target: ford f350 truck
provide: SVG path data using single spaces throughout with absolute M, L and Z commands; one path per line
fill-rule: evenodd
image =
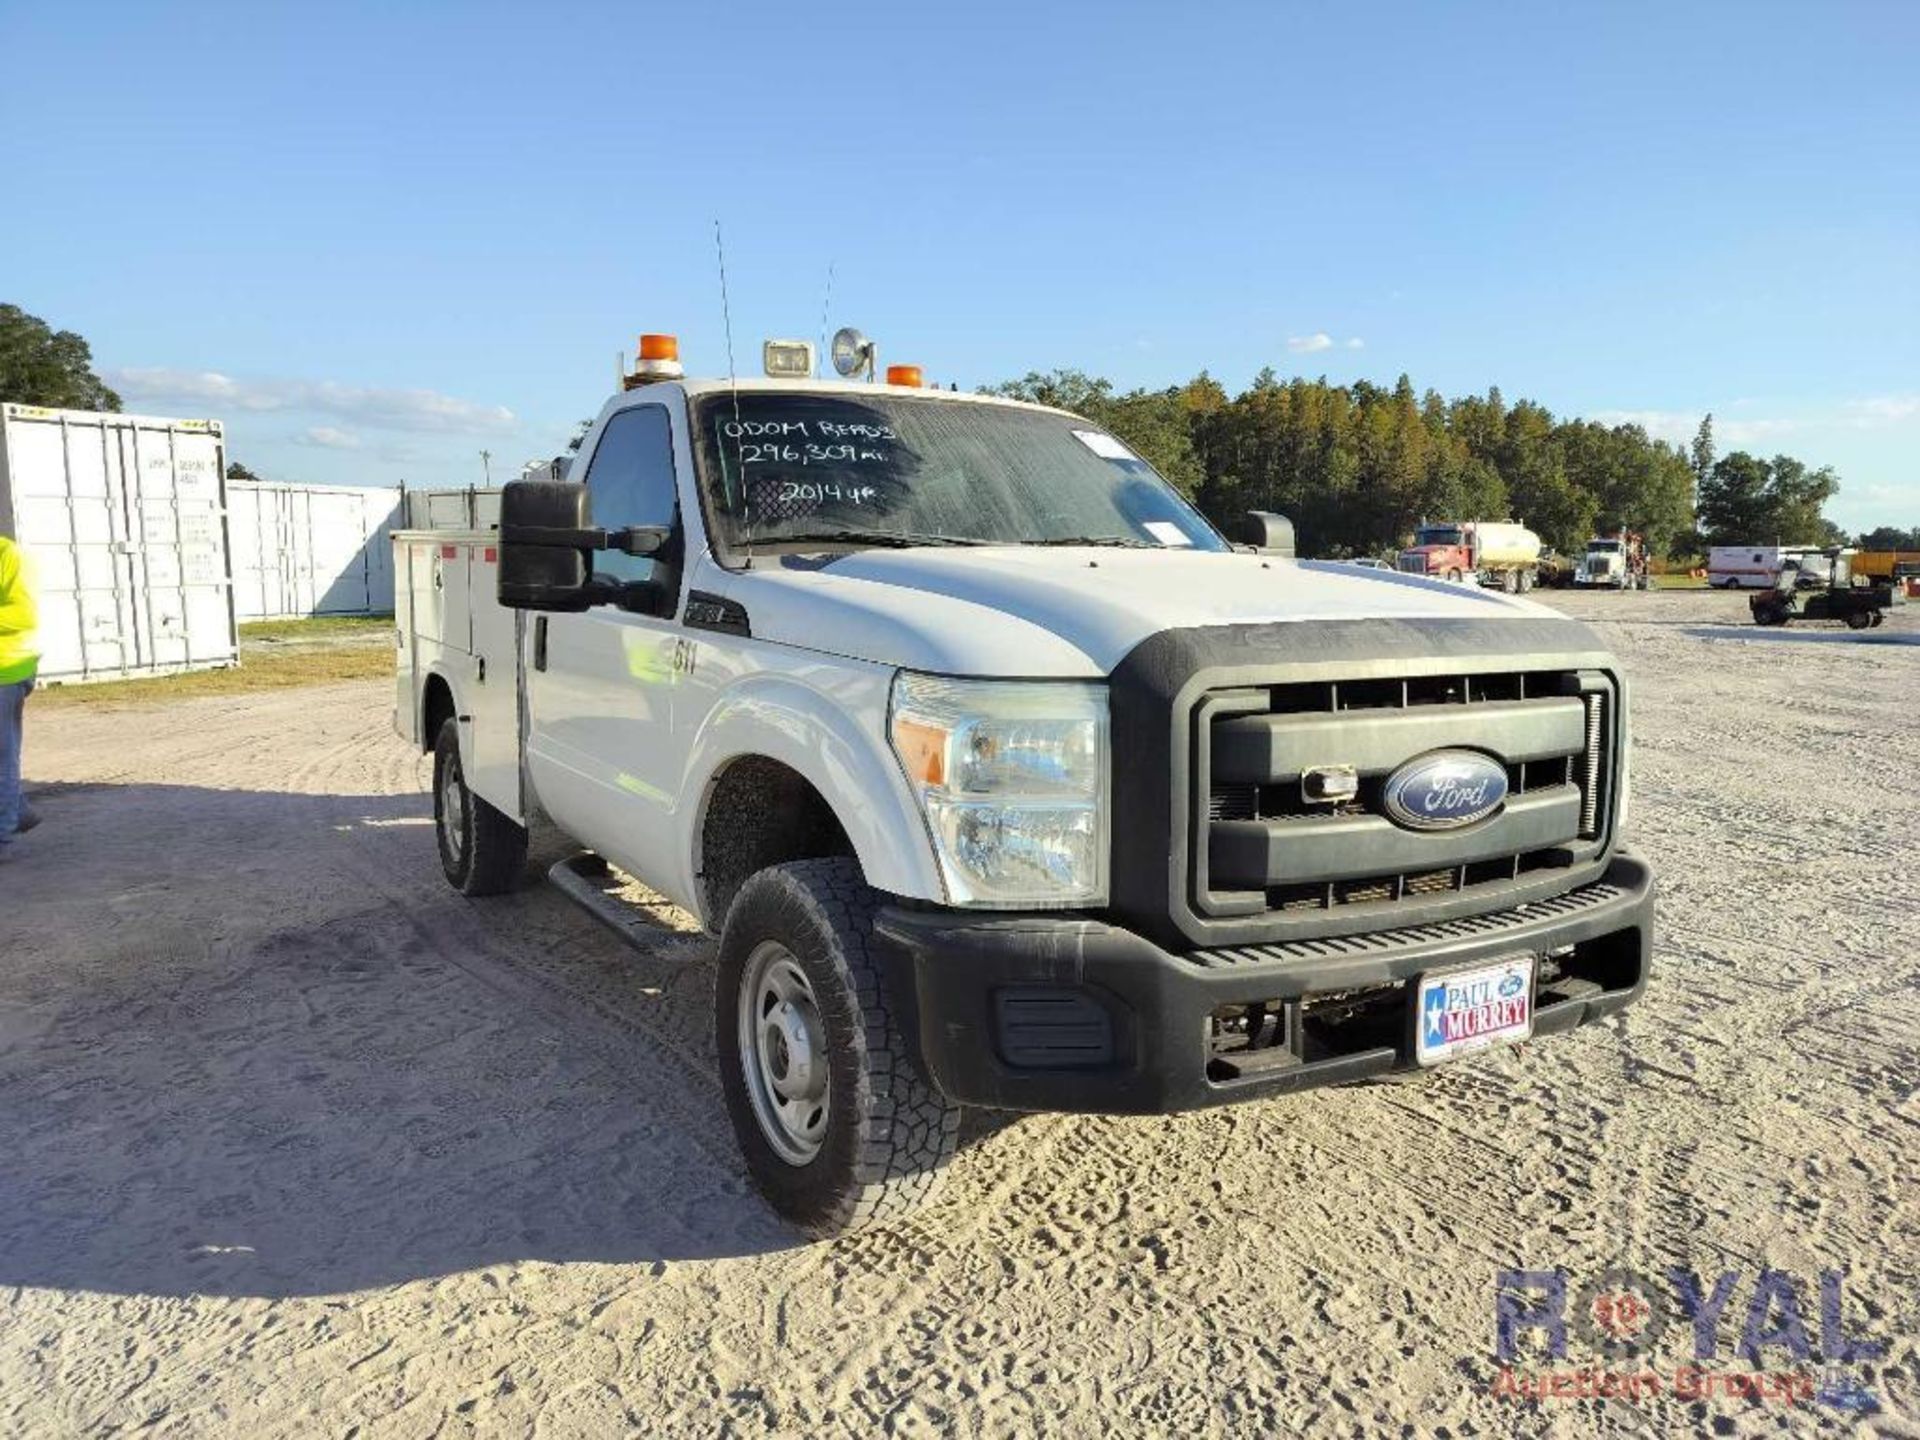
M 1621 669 L 1588 628 L 1530 602 L 1421 576 L 1294 560 L 1278 516 L 1252 520 L 1254 545 L 1233 545 L 1121 441 L 1090 421 L 1034 404 L 892 384 L 790 379 L 685 380 L 659 344 L 647 369 L 602 409 L 565 477 L 506 486 L 498 531 L 398 533 L 398 730 L 434 757 L 433 805 L 445 877 L 471 897 L 518 884 L 532 826 L 553 824 L 581 851 L 552 876 L 589 904 L 603 898 L 591 877 L 609 863 L 686 909 L 719 938 L 714 1022 L 722 1086 L 749 1169 L 775 1208 L 816 1234 L 884 1220 L 924 1202 L 955 1147 L 960 1108 L 1169 1113 L 1439 1065 L 1494 1044 L 1557 1034 L 1615 1013 L 1643 990 L 1651 951 L 1653 876 L 1619 841 L 1627 803 L 1627 692 Z

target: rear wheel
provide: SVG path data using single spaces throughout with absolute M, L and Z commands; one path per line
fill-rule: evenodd
M 1519 573 L 1518 588 L 1521 593 L 1528 593 L 1533 589 L 1536 582 L 1535 573 L 1531 571 L 1523 571 Z
M 1508 594 L 1518 593 L 1521 587 L 1520 573 L 1512 570 L 1502 571 L 1501 580 L 1501 587 Z
M 460 753 L 459 721 L 451 717 L 444 721 L 436 741 L 433 785 L 435 827 L 440 858 L 447 881 L 462 893 L 471 897 L 502 893 L 515 887 L 524 869 L 528 840 L 527 831 L 467 788 Z
M 793 862 L 764 869 L 746 880 L 728 911 L 721 938 L 714 1024 L 723 1088 L 736 1135 L 758 1187 L 777 1211 L 813 1234 L 825 1236 L 906 1217 L 931 1199 L 956 1146 L 960 1113 L 924 1076 L 895 1017 L 872 928 L 875 897 L 851 858 Z

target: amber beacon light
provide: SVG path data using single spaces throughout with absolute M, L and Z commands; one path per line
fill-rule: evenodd
M 922 389 L 924 384 L 922 367 L 915 365 L 889 365 L 885 372 L 885 382 L 890 385 Z
M 641 334 L 639 338 L 637 359 L 633 372 L 625 379 L 626 389 L 652 381 L 683 378 L 684 372 L 679 359 L 677 336 L 663 334 Z

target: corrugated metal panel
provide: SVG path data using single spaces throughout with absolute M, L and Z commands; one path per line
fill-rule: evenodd
M 461 489 L 424 489 L 407 491 L 404 498 L 405 519 L 403 529 L 485 530 L 498 528 L 500 488 L 469 487 Z
M 287 618 L 334 614 L 385 614 L 393 609 L 393 582 L 390 534 L 401 510 L 401 493 L 395 489 L 234 480 L 229 487 L 237 609 L 241 619 Z
M 0 527 L 31 553 L 39 583 L 41 678 L 49 682 L 106 679 L 234 664 L 237 654 L 225 496 L 223 430 L 220 422 L 69 411 L 10 404 L 0 407 Z

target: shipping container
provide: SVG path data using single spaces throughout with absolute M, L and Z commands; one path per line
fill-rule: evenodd
M 399 515 L 403 495 L 399 489 L 235 480 L 227 488 L 237 615 L 240 620 L 295 618 L 308 616 L 391 613 L 394 604 L 391 534 Z
M 490 530 L 498 528 L 500 488 L 467 487 L 458 489 L 428 489 L 408 490 L 404 497 L 405 518 L 397 528 L 419 530 Z
M 218 420 L 161 418 L 52 409 L 10 403 L 0 407 L 0 528 L 29 554 L 38 583 L 40 676 L 46 682 L 99 680 L 234 665 L 238 652 L 225 497 L 223 428 Z

